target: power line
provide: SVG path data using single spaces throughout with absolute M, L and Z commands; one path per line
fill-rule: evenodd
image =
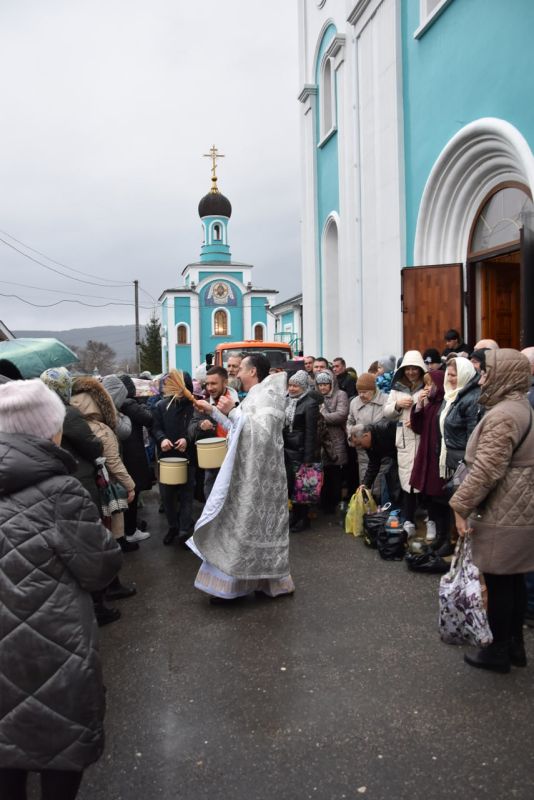
M 79 274 L 116 284 L 124 285 L 114 279 L 104 278 L 73 268 L 61 262 L 55 260 L 48 256 L 44 253 L 28 245 L 7 232 L 0 229 L 0 233 L 16 242 L 32 252 L 36 253 L 52 263 Z
M 15 294 L 8 294 L 0 293 L 1 297 L 15 298 L 29 305 L 40 308 L 47 308 L 56 306 L 62 303 L 71 303 L 78 304 L 92 308 L 100 308 L 110 306 L 127 306 L 132 307 L 136 304 L 125 302 L 110 302 L 102 304 L 90 304 L 77 300 L 63 299 L 54 303 L 46 304 L 37 304 L 23 298 Z M 151 310 L 152 306 L 140 306 L 147 310 Z
M 26 258 L 50 271 L 60 275 L 65 278 L 86 284 L 91 285 L 99 286 L 103 288 L 111 288 L 130 287 L 131 283 L 117 284 L 111 287 L 108 285 L 85 280 L 72 276 L 66 275 L 58 270 L 34 258 L 0 237 L 0 241 Z
M 44 291 L 62 294 L 69 294 L 86 297 L 90 297 L 96 299 L 115 300 L 121 303 L 126 302 L 119 298 L 110 298 L 103 296 L 89 295 L 85 293 L 72 292 L 65 290 L 52 289 L 17 283 L 16 282 L 0 280 L 0 284 L 4 284 L 21 287 L 21 288 L 34 289 L 40 291 Z

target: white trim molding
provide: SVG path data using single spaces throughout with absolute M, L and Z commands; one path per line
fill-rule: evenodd
M 431 171 L 424 189 L 418 213 L 414 249 L 414 265 L 464 262 L 469 242 L 469 234 L 474 217 L 483 199 L 498 185 L 506 181 L 518 181 L 527 185 L 534 195 L 534 157 L 528 143 L 519 131 L 512 124 L 497 118 L 482 118 L 465 126 L 450 140 L 440 154 Z
M 413 39 L 419 39 L 438 18 L 452 1 L 453 0 L 440 0 L 431 11 L 428 11 L 427 0 L 420 0 L 420 23 L 413 35 Z

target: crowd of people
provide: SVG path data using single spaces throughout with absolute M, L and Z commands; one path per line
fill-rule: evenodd
M 0 376 L 0 577 L 3 688 L 0 699 L 0 795 L 15 800 L 24 798 L 28 771 L 41 771 L 43 798 L 75 798 L 85 767 L 98 758 L 102 749 L 103 690 L 94 628 L 120 620 L 120 610 L 109 603 L 135 595 L 136 587 L 120 581 L 123 555 L 140 548 L 151 535 L 142 517 L 141 493 L 156 486 L 168 527 L 161 544 L 189 547 L 202 561 L 194 584 L 215 603 L 231 603 L 256 592 L 273 598 L 294 593 L 289 562 L 289 536 L 310 529 L 318 509 L 328 516 L 341 510 L 360 485 L 368 488 L 379 502 L 399 507 L 407 550 L 424 527 L 426 548 L 442 559 L 452 555 L 457 536 L 472 535 L 474 557 L 488 589 L 488 619 L 494 639 L 490 646 L 464 655 L 469 665 L 501 672 L 526 664 L 522 624 L 534 621 L 534 434 L 531 408 L 534 404 L 534 346 L 520 353 L 484 339 L 470 348 L 453 329 L 445 334 L 445 349 L 381 356 L 359 375 L 343 360 L 304 355 L 274 367 L 262 353 L 231 357 L 226 368 L 216 365 L 193 377 L 176 369 L 154 381 L 146 376 L 144 391 L 130 376 L 74 377 L 63 367 L 46 370 L 39 379 L 19 380 L 17 375 Z M 208 437 L 228 440 L 221 468 L 199 469 L 195 444 Z M 189 461 L 186 481 L 176 484 L 158 482 L 158 461 L 172 456 Z M 303 471 L 316 487 L 312 502 L 296 489 Z

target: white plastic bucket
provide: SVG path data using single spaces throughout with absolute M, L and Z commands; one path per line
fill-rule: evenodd
M 227 450 L 227 439 L 220 437 L 211 437 L 196 441 L 198 466 L 205 469 L 215 469 L 220 468 L 224 460 Z
M 178 485 L 187 483 L 188 475 L 188 459 L 180 457 L 159 458 L 159 482 L 168 485 Z

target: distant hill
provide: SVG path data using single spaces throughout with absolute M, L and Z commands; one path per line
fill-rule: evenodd
M 80 328 L 58 331 L 34 330 L 18 330 L 13 332 L 17 338 L 57 338 L 68 346 L 85 347 L 88 340 L 103 342 L 113 349 L 117 355 L 117 361 L 128 360 L 135 361 L 135 325 L 118 325 L 116 326 L 101 326 L 86 328 Z M 140 326 L 140 332 L 141 340 L 144 336 L 144 326 Z

